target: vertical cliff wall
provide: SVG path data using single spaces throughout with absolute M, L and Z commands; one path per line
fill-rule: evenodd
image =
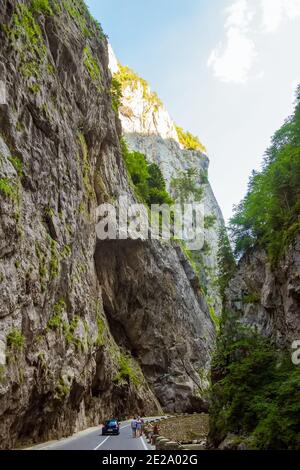
M 96 241 L 96 206 L 102 202 L 114 202 L 122 193 L 135 202 L 120 148 L 121 124 L 112 106 L 107 40 L 101 28 L 90 16 L 81 0 L 38 2 L 5 0 L 0 3 L 0 78 L 6 89 L 6 102 L 0 105 L 0 448 L 12 447 L 18 441 L 33 439 L 37 441 L 69 434 L 113 415 L 120 418 L 132 413 L 151 414 L 160 412 L 161 406 L 170 411 L 198 410 L 205 406 L 203 399 L 215 335 L 208 308 L 188 261 L 178 246 L 157 241 Z
M 130 148 L 144 154 L 149 162 L 158 164 L 164 176 L 169 191 L 176 201 L 183 199 L 187 202 L 199 199 L 204 205 L 205 225 L 204 245 L 201 251 L 191 253 L 201 273 L 201 280 L 207 290 L 207 297 L 211 306 L 216 310 L 217 314 L 221 314 L 221 302 L 217 284 L 217 267 L 218 235 L 220 228 L 224 227 L 224 219 L 208 179 L 209 160 L 203 146 L 199 144 L 199 149 L 186 148 L 180 141 L 180 132 L 163 104 L 156 94 L 152 92 L 146 82 L 129 69 L 119 64 L 110 45 L 109 48 L 110 69 L 122 85 L 122 105 L 119 109 L 119 114 L 124 134 Z M 188 175 L 192 175 L 190 182 L 195 180 L 195 191 L 191 187 L 189 192 L 181 194 L 176 187 L 177 183 Z M 202 195 L 200 199 L 198 190 L 202 190 Z

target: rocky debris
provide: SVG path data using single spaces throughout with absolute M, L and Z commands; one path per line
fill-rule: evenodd
M 250 252 L 240 261 L 237 272 L 230 283 L 227 293 L 227 309 L 237 314 L 241 322 L 250 326 L 257 327 L 260 332 L 268 337 L 273 337 L 279 346 L 291 347 L 292 342 L 300 338 L 300 237 L 298 236 L 288 248 L 276 267 L 271 266 L 264 251 L 260 249 L 254 249 Z
M 0 108 L 0 448 L 14 447 L 16 442 L 30 440 L 37 442 L 59 438 L 101 422 L 111 416 L 121 417 L 132 414 L 153 415 L 161 413 L 161 405 L 170 410 L 202 409 L 202 378 L 209 369 L 214 340 L 214 330 L 205 301 L 188 277 L 172 245 L 155 242 L 96 242 L 96 206 L 102 202 L 115 201 L 122 193 L 135 202 L 120 150 L 121 124 L 111 104 L 107 41 L 101 29 L 92 19 L 81 0 L 73 1 L 77 15 L 71 15 L 61 2 L 48 2 L 52 9 L 45 11 L 34 10 L 30 1 L 3 0 L 0 5 L 0 21 L 4 26 L 0 32 L 0 70 L 4 70 L 7 105 Z

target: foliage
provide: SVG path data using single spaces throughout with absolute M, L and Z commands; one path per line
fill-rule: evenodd
M 199 186 L 202 184 L 202 172 L 194 168 L 190 168 L 186 170 L 181 170 L 178 174 L 178 176 L 171 179 L 171 189 L 175 199 L 180 201 L 182 204 L 187 202 L 191 199 L 198 202 L 202 201 L 203 195 L 203 187 Z
M 212 214 L 210 215 L 206 215 L 204 218 L 204 228 L 207 230 L 213 228 L 216 222 L 216 216 Z
M 8 334 L 6 339 L 8 348 L 20 351 L 23 347 L 25 342 L 25 338 L 20 330 L 13 328 Z
M 262 170 L 253 173 L 249 183 L 248 192 L 244 199 L 235 210 L 235 214 L 231 220 L 231 228 L 236 247 L 236 254 L 241 255 L 256 244 L 267 250 L 270 260 L 276 263 L 286 246 L 300 229 L 300 102 L 300 86 L 297 95 L 295 110 L 292 116 L 288 118 L 283 126 L 275 134 L 272 140 L 272 144 L 266 153 Z
M 12 17 L 12 21 L 10 27 L 4 25 L 4 29 L 9 38 L 13 48 L 18 56 L 19 71 L 24 78 L 28 78 L 32 77 L 36 80 L 40 79 L 44 68 L 49 65 L 47 57 L 47 49 L 44 42 L 41 28 L 35 18 L 35 8 L 41 7 L 44 2 L 33 2 L 28 6 L 24 3 L 19 3 L 16 8 L 15 12 Z M 31 91 L 37 91 L 37 83 L 31 83 L 27 85 L 31 87 Z
M 111 82 L 110 93 L 112 100 L 112 105 L 115 112 L 118 113 L 119 107 L 121 106 L 122 92 L 122 87 L 120 83 L 117 79 L 116 77 L 113 77 Z
M 104 343 L 104 338 L 105 330 L 106 328 L 104 319 L 103 319 L 99 313 L 98 312 L 96 322 L 97 320 L 97 338 L 95 344 L 99 347 L 103 345 Z
M 56 385 L 55 389 L 54 398 L 55 398 L 60 401 L 64 401 L 67 396 L 69 395 L 70 391 L 70 387 L 67 385 L 62 377 L 60 377 L 60 378 Z
M 31 7 L 32 11 L 39 13 L 42 13 L 46 15 L 53 15 L 53 12 L 50 5 L 48 0 L 32 0 L 31 3 Z
M 130 152 L 124 139 L 122 139 L 121 143 L 123 156 L 128 171 L 135 188 L 137 194 L 143 202 L 145 202 L 149 207 L 152 204 L 172 204 L 172 200 L 167 191 L 165 181 L 159 167 L 154 163 L 148 165 L 146 158 L 142 153 L 134 151 Z
M 64 8 L 67 12 L 68 14 L 75 22 L 79 27 L 81 31 L 85 37 L 90 37 L 91 33 L 88 27 L 87 20 L 88 11 L 86 6 L 84 2 L 83 1 L 73 0 L 63 0 L 62 3 Z
M 57 248 L 57 242 L 51 238 L 50 239 L 50 276 L 52 280 L 56 278 L 59 274 L 60 265 L 59 260 L 59 256 Z
M 100 66 L 97 60 L 94 56 L 89 46 L 86 46 L 83 51 L 83 62 L 88 73 L 91 79 L 96 86 L 97 89 L 100 93 L 102 89 L 101 75 L 101 71 Z
M 74 344 L 77 350 L 83 350 L 83 344 L 81 338 L 77 337 L 75 334 L 77 328 L 80 320 L 80 317 L 77 315 L 75 315 L 71 322 L 67 322 L 67 321 L 63 322 L 63 331 L 66 342 L 67 345 Z
M 211 319 L 213 322 L 217 333 L 221 332 L 220 331 L 220 318 L 218 317 L 212 304 L 208 301 L 208 305 Z
M 137 75 L 133 70 L 126 66 L 119 64 L 119 70 L 114 74 L 114 78 L 120 83 L 123 91 L 129 88 L 134 91 L 140 86 L 142 90 L 144 100 L 152 106 L 153 106 L 156 111 L 162 106 L 162 103 L 158 96 L 156 92 L 151 92 L 148 83 L 142 78 Z
M 55 331 L 55 330 L 59 330 L 62 325 L 63 325 L 62 316 L 63 311 L 66 309 L 66 304 L 64 299 L 62 297 L 53 307 L 53 313 L 47 324 L 48 328 Z
M 204 145 L 202 144 L 197 136 L 195 136 L 189 132 L 185 132 L 181 127 L 175 125 L 179 141 L 186 149 L 191 150 L 197 150 L 203 153 L 207 153 L 207 151 Z
M 141 381 L 136 366 L 133 361 L 130 357 L 126 355 L 121 353 L 118 358 L 118 366 L 119 370 L 117 374 L 115 376 L 113 380 L 119 384 L 121 384 L 124 382 L 131 383 L 136 386 L 140 385 Z
M 228 284 L 234 273 L 236 268 L 235 260 L 233 255 L 226 228 L 222 227 L 219 231 L 218 248 L 217 258 L 218 264 L 218 282 L 222 299 L 224 300 L 225 296 L 225 291 L 228 286 Z
M 21 160 L 17 157 L 16 156 L 12 156 L 9 158 L 9 162 L 10 161 L 17 172 L 19 177 L 22 177 L 23 175 L 23 164 Z
M 214 382 L 212 389 L 211 423 L 210 430 L 211 439 L 217 444 L 223 440 L 228 433 L 249 436 L 248 443 L 252 448 L 263 449 L 300 449 L 300 368 L 292 364 L 289 353 L 277 350 L 270 340 L 264 338 L 254 331 L 242 326 L 231 316 L 227 312 L 222 322 L 222 333 L 219 339 L 212 367 Z
M 5 197 L 14 201 L 16 201 L 18 197 L 18 193 L 16 185 L 9 179 L 7 178 L 0 178 L 0 193 L 2 193 Z

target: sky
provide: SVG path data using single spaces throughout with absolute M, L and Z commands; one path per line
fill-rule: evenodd
M 150 87 L 158 93 L 175 122 L 198 136 L 207 148 L 210 161 L 210 181 L 226 221 L 231 217 L 233 208 L 246 195 L 248 180 L 253 169 L 259 169 L 272 135 L 292 112 L 296 87 L 300 80 L 299 46 L 300 42 L 300 0 L 86 0 L 91 12 L 101 23 L 120 62 L 131 67 L 149 83 Z

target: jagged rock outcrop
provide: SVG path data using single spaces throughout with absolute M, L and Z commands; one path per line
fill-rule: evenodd
M 204 229 L 205 244 L 202 250 L 193 253 L 195 260 L 203 274 L 207 290 L 207 296 L 210 302 L 211 306 L 215 308 L 217 314 L 221 314 L 221 301 L 216 281 L 217 275 L 218 234 L 221 227 L 224 227 L 224 220 L 219 206 L 207 177 L 209 165 L 209 160 L 207 155 L 199 150 L 189 150 L 180 143 L 176 126 L 165 107 L 156 94 L 152 93 L 146 82 L 134 75 L 132 81 L 128 80 L 123 84 L 122 105 L 119 109 L 119 113 L 126 140 L 131 149 L 143 153 L 149 162 L 158 164 L 165 178 L 168 189 L 177 201 L 181 195 L 177 195 L 172 183 L 176 178 L 182 178 L 190 170 L 194 172 L 197 188 L 203 188 L 202 201 L 204 205 L 204 215 L 216 219 Z M 118 74 L 120 66 L 110 45 L 109 47 L 110 68 L 113 74 Z M 195 194 L 185 194 L 186 202 L 195 200 Z
M 160 412 L 161 405 L 167 410 L 183 411 L 203 408 L 202 392 L 214 342 L 214 329 L 207 306 L 188 262 L 178 246 L 152 241 L 96 241 L 96 208 L 101 202 L 114 201 L 123 193 L 132 201 L 136 199 L 129 184 L 120 148 L 121 124 L 112 107 L 110 91 L 111 75 L 109 71 L 107 41 L 101 29 L 89 15 L 82 0 L 38 2 L 5 0 L 0 3 L 0 49 L 0 79 L 5 83 L 7 102 L 0 107 L 0 448 L 13 447 L 18 440 L 44 440 L 69 434 L 113 415 L 122 417 L 132 413 L 151 414 Z
M 271 267 L 266 254 L 263 249 L 254 249 L 244 256 L 240 262 L 236 273 L 227 290 L 227 310 L 236 313 L 241 322 L 256 328 L 265 336 L 274 338 L 279 346 L 290 348 L 293 341 L 300 339 L 300 238 L 298 235 L 295 240 L 288 248 L 276 267 Z

